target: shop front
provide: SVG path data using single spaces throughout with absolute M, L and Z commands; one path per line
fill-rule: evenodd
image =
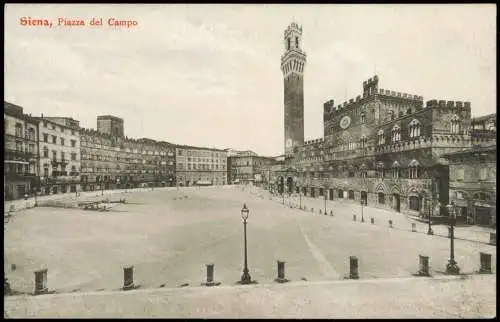
M 496 221 L 494 220 L 495 212 L 495 207 L 486 203 L 474 202 L 473 207 L 474 217 L 474 221 L 476 225 L 483 226 L 490 226 L 494 225 Z

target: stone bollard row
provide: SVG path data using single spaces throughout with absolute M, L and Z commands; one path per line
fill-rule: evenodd
M 35 271 L 35 295 L 48 294 L 47 281 L 47 269 L 42 269 L 44 270 Z M 134 267 L 132 266 L 123 267 L 124 273 L 124 279 L 123 290 L 129 290 L 137 288 L 134 283 L 133 275 Z M 491 263 L 491 254 L 480 252 L 480 268 L 478 273 L 487 274 L 492 274 Z M 359 279 L 359 259 L 355 256 L 349 256 L 349 279 Z M 429 261 L 429 257 L 427 256 L 419 255 L 419 268 L 416 276 L 430 276 Z M 277 278 L 274 280 L 279 283 L 285 283 L 290 281 L 285 276 L 285 261 L 277 261 Z M 206 282 L 201 285 L 210 286 L 214 286 L 222 284 L 214 281 L 214 264 L 206 264 L 207 273 Z

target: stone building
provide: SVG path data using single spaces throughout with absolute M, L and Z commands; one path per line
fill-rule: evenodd
M 108 134 L 113 136 L 122 137 L 124 136 L 124 123 L 123 119 L 110 115 L 103 115 L 101 116 L 97 116 L 97 131 L 104 134 Z
M 424 105 L 423 97 L 391 90 L 380 89 L 378 75 L 362 83 L 362 92 L 357 97 L 338 105 L 334 105 L 334 100 L 328 100 L 323 107 L 324 137 L 293 146 L 293 154 L 286 153 L 285 164 L 276 180 L 279 192 L 301 192 L 309 196 L 325 196 L 330 199 L 337 199 L 360 203 L 425 217 L 431 212 L 434 216 L 445 215 L 444 205 L 449 204 L 449 171 L 447 166 L 438 162 L 440 155 L 471 147 L 472 141 L 469 131 L 471 123 L 471 102 L 436 100 L 427 101 Z M 287 124 L 287 110 L 301 110 L 301 100 L 287 100 L 288 93 L 293 92 L 295 97 L 303 97 L 302 89 L 288 80 L 289 74 L 284 74 L 285 98 L 285 124 Z M 292 62 L 290 75 L 303 75 L 303 67 Z M 294 121 L 303 123 L 303 118 L 296 117 Z M 285 141 L 285 151 L 290 151 L 290 147 Z
M 227 151 L 211 148 L 198 147 L 183 145 L 176 145 L 176 178 L 178 186 L 209 185 L 223 185 L 227 184 Z
M 83 191 L 104 190 L 108 189 L 164 186 L 175 186 L 175 147 L 170 143 L 157 141 L 145 138 L 139 139 L 134 139 L 115 134 L 115 131 L 106 131 L 102 130 L 82 129 L 81 134 L 82 182 Z M 98 116 L 98 125 L 100 120 Z
M 38 142 L 39 146 L 39 162 L 41 189 L 42 194 L 54 194 L 72 192 L 78 192 L 80 184 L 80 131 L 79 122 L 71 118 L 63 117 L 44 117 L 42 113 L 42 116 L 36 118 L 38 125 L 39 138 Z
M 487 226 L 494 226 L 496 222 L 496 155 L 497 151 L 496 146 L 496 114 L 491 114 L 481 117 L 475 118 L 471 120 L 471 127 L 472 147 L 459 151 L 442 155 L 449 166 L 450 174 L 450 200 L 454 202 L 457 207 L 457 220 L 463 223 Z
M 242 183 L 244 184 L 253 183 L 257 185 L 266 184 L 269 178 L 269 173 L 266 166 L 274 163 L 274 159 L 269 157 L 259 156 L 254 151 L 241 151 L 233 155 L 228 157 L 228 170 L 231 174 L 231 183 Z
M 23 198 L 25 194 L 31 195 L 37 189 L 39 189 L 38 166 L 38 132 L 37 121 L 29 115 L 24 114 L 22 107 L 4 101 L 4 200 L 9 200 Z

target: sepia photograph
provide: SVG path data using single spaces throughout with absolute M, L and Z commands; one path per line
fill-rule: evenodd
M 5 4 L 4 9 L 4 318 L 176 318 L 371 319 L 496 318 L 496 240 L 497 4 L 52 4 Z

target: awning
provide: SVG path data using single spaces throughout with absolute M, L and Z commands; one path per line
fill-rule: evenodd
M 30 163 L 25 161 L 9 160 L 4 160 L 5 163 L 21 164 L 25 164 L 26 165 Z
M 475 206 L 483 207 L 488 208 L 492 208 L 493 206 L 491 205 L 479 202 L 475 202 L 474 205 Z

